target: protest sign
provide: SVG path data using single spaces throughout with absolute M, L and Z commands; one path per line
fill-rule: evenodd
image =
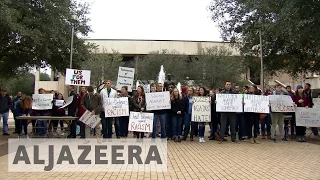
M 37 110 L 47 110 L 52 109 L 53 94 L 33 94 L 32 97 L 33 101 L 32 105 L 32 109 Z
M 101 120 L 99 116 L 100 115 L 95 115 L 91 113 L 91 112 L 87 110 L 80 118 L 79 120 L 85 124 L 91 127 L 91 128 L 95 128 L 96 126 Z
M 116 117 L 129 116 L 129 106 L 128 97 L 122 97 L 120 98 L 106 98 L 104 102 L 105 113 L 105 117 Z
M 270 112 L 269 103 L 269 98 L 268 96 L 256 95 L 244 94 L 244 112 L 262 113 L 268 113 Z
M 313 98 L 312 102 L 313 100 L 313 108 L 318 108 L 319 110 L 320 106 L 320 98 Z
M 295 109 L 296 121 L 296 126 L 316 127 L 320 127 L 320 114 L 319 109 L 315 108 L 308 108 L 302 107 L 298 107 Z
M 167 91 L 163 92 L 161 92 L 147 93 L 145 94 L 146 100 L 146 108 L 148 111 L 152 110 L 156 110 L 171 109 L 170 97 L 170 93 Z
M 274 112 L 295 112 L 294 104 L 292 98 L 290 96 L 286 95 L 269 95 L 269 98 L 271 107 L 271 111 Z
M 85 86 L 90 86 L 90 81 L 91 71 L 89 70 L 82 70 L 70 69 L 66 69 L 66 73 L 65 82 L 66 85 Z
M 72 96 L 70 96 L 65 100 L 65 104 L 59 108 L 64 108 L 71 104 L 73 102 L 73 98 L 75 97 Z
M 200 97 L 193 96 L 195 97 L 192 97 L 193 104 L 192 105 L 192 118 L 191 120 L 195 122 L 211 122 L 211 110 L 210 97 Z
M 55 106 L 60 107 L 64 105 L 65 101 L 63 100 L 55 100 Z
M 128 131 L 145 132 L 152 132 L 153 130 L 153 122 L 154 114 L 152 113 L 134 112 L 130 112 L 130 116 L 129 121 Z
M 150 93 L 151 92 L 150 89 L 150 84 L 142 84 L 142 85 L 144 89 L 145 94 L 146 93 Z
M 132 88 L 134 79 L 134 75 L 135 69 L 133 68 L 123 67 L 119 67 L 117 83 L 117 87 L 116 85 L 117 90 L 122 90 L 120 89 L 124 86 L 127 86 L 128 88 L 128 92 L 132 92 Z
M 241 94 L 217 94 L 216 97 L 216 111 L 219 112 L 243 112 L 243 95 Z

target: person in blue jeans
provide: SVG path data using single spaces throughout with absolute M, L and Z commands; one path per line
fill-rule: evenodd
M 12 103 L 12 99 L 7 95 L 7 91 L 3 89 L 1 89 L 0 96 L 0 122 L 2 119 L 3 123 L 3 128 L 2 132 L 4 136 L 6 136 L 11 135 L 8 132 L 8 125 L 9 111 L 11 108 L 13 104 Z
M 201 122 L 197 123 L 199 124 L 199 142 L 201 143 L 205 143 L 204 137 L 205 129 L 206 122 Z M 207 96 L 206 93 L 206 89 L 204 87 L 200 87 L 199 92 L 199 96 Z M 211 103 L 211 100 L 210 101 Z
M 184 102 L 182 97 L 183 96 L 179 94 L 179 90 L 176 88 L 174 88 L 171 94 L 171 98 L 170 96 L 171 102 L 171 109 L 170 114 L 172 118 L 172 127 L 173 137 L 176 143 L 177 142 L 181 142 L 181 136 L 182 138 L 181 130 L 182 116 L 183 118 Z
M 156 138 L 156 135 L 158 122 L 160 119 L 161 136 L 161 138 L 166 138 L 166 124 L 167 114 L 167 110 L 156 110 L 152 112 L 154 113 L 153 127 L 152 138 Z M 162 83 L 158 83 L 156 87 L 156 92 L 162 92 L 163 90 L 163 85 Z
M 193 141 L 193 134 L 194 136 L 193 123 L 195 122 L 191 122 L 192 108 L 192 98 L 195 94 L 196 93 L 194 88 L 189 88 L 188 91 L 187 95 L 184 100 L 184 109 L 185 107 L 184 114 L 184 133 L 183 140 L 186 140 L 188 135 L 190 131 L 190 128 L 191 126 L 190 141 Z
M 45 136 L 47 133 L 47 121 L 45 120 L 37 120 L 36 123 L 36 131 L 38 136 Z M 36 117 L 37 116 L 49 116 L 49 110 L 35 110 Z M 45 94 L 45 90 L 42 88 L 41 87 L 38 91 L 39 94 Z

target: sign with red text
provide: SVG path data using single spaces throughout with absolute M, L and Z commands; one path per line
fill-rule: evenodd
M 243 95 L 241 94 L 217 94 L 216 97 L 216 111 L 219 112 L 243 112 Z
M 153 113 L 135 112 L 130 112 L 130 116 L 129 121 L 128 131 L 141 132 L 152 132 L 153 128 L 153 121 L 154 115 Z
M 297 107 L 295 112 L 296 118 L 296 126 L 317 127 L 320 127 L 320 113 L 318 108 L 313 108 Z
M 132 89 L 134 78 L 135 69 L 133 68 L 123 67 L 119 67 L 118 75 L 117 84 L 116 86 L 117 90 L 122 90 L 120 89 L 124 86 L 127 86 L 128 88 L 128 92 L 132 92 Z
M 105 117 L 116 117 L 129 116 L 129 106 L 128 97 L 121 97 L 119 98 L 106 98 L 104 101 L 105 105 L 104 103 L 105 113 Z
M 295 109 L 293 101 L 291 97 L 287 95 L 269 95 L 269 98 L 271 107 L 271 111 L 274 112 L 295 112 Z
M 146 108 L 148 111 L 153 110 L 158 110 L 171 109 L 170 96 L 169 90 L 164 92 L 160 92 L 148 93 L 145 94 L 146 100 Z
M 192 108 L 192 117 L 191 121 L 196 122 L 211 122 L 211 110 L 210 97 L 198 97 L 194 96 L 193 98 L 192 96 L 192 103 L 193 101 Z
M 70 69 L 66 69 L 66 73 L 65 82 L 66 85 L 85 86 L 90 86 L 90 81 L 91 71 L 89 70 L 82 70 Z
M 244 112 L 261 113 L 268 113 L 270 112 L 269 103 L 269 96 L 255 95 L 248 94 L 244 94 Z

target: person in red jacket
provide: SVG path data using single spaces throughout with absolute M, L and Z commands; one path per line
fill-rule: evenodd
M 297 89 L 292 99 L 294 99 L 293 100 L 297 107 L 304 107 L 308 108 L 311 107 L 311 103 L 304 91 L 304 90 L 302 86 L 303 85 L 299 85 L 298 84 Z M 300 126 L 296 126 L 296 130 L 297 140 L 299 142 L 305 142 L 305 141 L 304 137 L 306 133 L 306 127 Z
M 84 96 L 87 92 L 87 91 L 86 87 L 82 86 L 81 89 L 81 91 L 79 97 L 77 98 L 76 105 L 78 109 L 77 113 L 77 117 L 81 117 L 85 112 L 85 111 L 81 105 L 81 102 Z M 80 128 L 80 134 L 81 138 L 85 138 L 85 129 L 86 125 L 82 122 L 79 122 Z

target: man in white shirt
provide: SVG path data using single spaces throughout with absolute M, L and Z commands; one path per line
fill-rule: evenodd
M 101 116 L 102 125 L 103 137 L 104 138 L 112 138 L 112 124 L 113 118 L 106 118 L 105 115 L 105 108 L 106 100 L 109 98 L 117 98 L 117 91 L 111 88 L 112 84 L 112 82 L 111 80 L 107 80 L 106 82 L 105 80 L 105 87 L 102 91 L 101 89 L 100 95 L 102 99 L 103 105 L 102 111 L 100 116 Z

